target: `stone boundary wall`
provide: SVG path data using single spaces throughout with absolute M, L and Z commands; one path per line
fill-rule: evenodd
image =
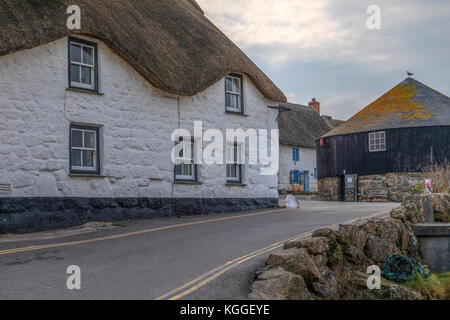
M 358 185 L 359 201 L 371 201 L 375 202 L 388 201 L 400 202 L 406 197 L 410 195 L 410 190 L 414 188 L 420 182 L 423 184 L 426 174 L 421 172 L 413 172 L 409 173 L 392 173 L 373 175 L 358 176 Z M 318 187 L 320 198 L 331 201 L 339 201 L 340 184 L 339 177 L 333 177 L 331 178 L 324 178 L 319 180 Z
M 427 173 L 415 172 L 410 173 L 393 173 L 374 175 L 360 176 L 358 179 L 358 193 L 359 191 L 361 201 L 388 201 L 401 202 L 406 197 L 410 195 L 410 190 L 414 188 L 419 182 L 423 183 Z
M 431 194 L 410 196 L 403 200 L 402 205 L 391 210 L 389 218 L 362 218 L 350 224 L 340 224 L 338 230 L 327 228 L 315 230 L 310 238 L 285 243 L 282 250 L 271 253 L 267 259 L 265 268 L 257 272 L 248 297 L 253 300 L 340 300 L 345 299 L 356 300 L 391 299 L 412 300 L 433 299 L 437 298 L 430 294 L 423 295 L 417 291 L 381 278 L 381 289 L 372 291 L 367 288 L 368 266 L 378 266 L 381 270 L 389 257 L 395 253 L 414 258 L 424 265 L 424 256 L 418 239 L 414 232 L 414 223 L 433 222 L 433 214 L 437 212 L 442 213 L 447 220 L 450 213 L 450 194 Z
M 93 221 L 109 222 L 162 217 L 199 215 L 260 209 L 278 207 L 278 198 L 273 198 L 0 198 L 0 234 L 11 233 L 21 233 L 77 226 Z
M 333 201 L 339 201 L 339 187 L 340 183 L 339 181 L 339 177 L 333 177 L 331 178 L 327 178 L 319 179 L 318 182 L 318 189 L 319 197 L 324 200 Z

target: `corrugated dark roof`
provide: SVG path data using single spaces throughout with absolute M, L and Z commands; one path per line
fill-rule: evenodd
M 317 139 L 332 129 L 325 120 L 311 107 L 289 103 L 284 105 L 291 107 L 292 111 L 281 113 L 278 119 L 278 123 L 280 135 L 280 144 L 283 145 L 295 146 L 309 148 L 316 148 L 315 141 Z
M 355 115 L 343 124 L 325 135 L 328 136 L 340 135 L 384 129 L 429 126 L 450 125 L 450 98 L 443 94 L 412 78 L 407 78 L 388 92 Z
M 0 0 L 0 56 L 35 47 L 57 40 L 72 34 L 81 34 L 102 40 L 114 51 L 123 58 L 156 87 L 173 94 L 192 96 L 204 90 L 231 72 L 245 73 L 268 99 L 279 102 L 285 102 L 286 98 L 278 87 L 229 39 L 206 18 L 195 0 L 7 0 Z M 68 5 L 79 5 L 81 9 L 81 31 L 69 31 L 66 25 L 68 16 L 66 12 Z

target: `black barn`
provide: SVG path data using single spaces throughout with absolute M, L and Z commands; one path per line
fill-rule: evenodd
M 414 185 L 423 180 L 423 169 L 429 165 L 450 160 L 450 98 L 411 78 L 408 78 L 340 126 L 327 134 L 317 141 L 317 163 L 319 183 L 319 192 L 323 197 L 333 200 L 390 200 L 399 201 Z

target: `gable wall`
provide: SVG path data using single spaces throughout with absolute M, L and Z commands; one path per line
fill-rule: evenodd
M 290 170 L 307 171 L 309 172 L 309 185 L 310 189 L 309 191 L 313 192 L 317 192 L 317 179 L 310 175 L 314 173 L 314 168 L 316 168 L 316 150 L 314 149 L 298 147 L 299 149 L 299 161 L 294 163 L 292 159 L 292 150 L 293 146 L 280 145 L 280 161 L 279 180 L 278 189 L 281 190 L 285 189 L 288 191 L 292 191 L 293 185 L 290 184 Z

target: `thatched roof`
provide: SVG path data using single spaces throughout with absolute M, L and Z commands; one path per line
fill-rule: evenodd
M 295 146 L 309 148 L 316 148 L 315 141 L 321 136 L 331 130 L 326 121 L 318 114 L 314 108 L 306 106 L 288 103 L 289 104 L 285 104 L 293 110 L 281 113 L 278 120 L 280 139 L 280 144 L 283 145 Z
M 328 120 L 329 119 L 324 119 L 330 127 L 331 128 L 333 129 L 338 127 L 344 123 L 346 121 L 334 119 Z
M 230 40 L 207 19 L 195 0 L 19 0 L 0 0 L 0 56 L 35 47 L 60 39 L 71 34 L 83 34 L 103 41 L 114 51 L 122 57 L 155 86 L 170 93 L 190 96 L 206 89 L 230 72 L 245 73 L 268 99 L 281 102 L 287 101 L 285 96 L 261 70 Z M 68 16 L 66 12 L 68 6 L 73 4 L 79 5 L 82 13 L 82 31 L 72 32 L 67 29 L 66 24 Z
M 326 136 L 340 135 L 386 129 L 399 128 L 431 126 L 450 125 L 450 98 L 443 94 L 435 90 L 412 78 L 407 78 L 374 102 L 362 110 L 340 126 L 329 132 Z

